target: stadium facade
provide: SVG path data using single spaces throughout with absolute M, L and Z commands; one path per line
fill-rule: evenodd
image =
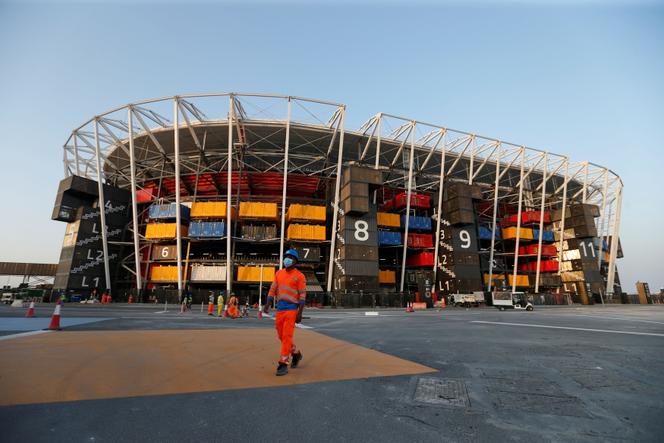
M 84 295 L 93 289 L 111 289 L 118 299 L 131 292 L 144 299 L 177 298 L 184 290 L 200 294 L 215 290 L 234 291 L 254 303 L 265 282 L 270 282 L 286 248 L 298 248 L 312 303 L 399 305 L 404 301 L 393 294 L 414 293 L 423 301 L 452 294 L 495 289 L 529 292 L 544 303 L 620 303 L 621 289 L 615 261 L 623 255 L 618 240 L 623 183 L 610 169 L 587 161 L 575 162 L 566 156 L 468 132 L 383 113 L 374 115 L 356 131 L 345 129 L 345 105 L 290 96 L 228 93 L 175 96 L 133 103 L 102 113 L 73 130 L 63 149 L 64 172 L 52 218 L 68 223 L 54 288 Z

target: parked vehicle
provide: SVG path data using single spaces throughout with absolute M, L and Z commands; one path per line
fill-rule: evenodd
M 6 293 L 2 293 L 2 296 L 0 301 L 5 304 L 10 304 L 13 302 L 14 298 L 14 294 L 12 293 L 4 292 Z
M 527 295 L 523 292 L 497 291 L 493 291 L 492 296 L 493 306 L 502 311 L 509 309 L 533 311 L 534 307 Z
M 478 306 L 482 303 L 485 303 L 485 299 L 483 291 L 476 291 L 476 292 L 464 294 L 451 294 L 451 303 L 455 306 Z

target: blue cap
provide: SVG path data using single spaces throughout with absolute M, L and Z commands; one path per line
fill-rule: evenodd
M 298 262 L 299 260 L 299 255 L 296 249 L 290 249 L 286 251 L 284 255 L 287 256 L 291 256 L 297 260 Z

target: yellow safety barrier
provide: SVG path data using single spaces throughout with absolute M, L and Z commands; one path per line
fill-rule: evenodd
M 261 282 L 261 267 L 255 266 L 238 266 L 237 281 L 242 282 Z M 263 267 L 262 269 L 263 273 L 262 280 L 264 282 L 270 283 L 274 280 L 275 272 L 275 268 L 271 267 Z
M 377 222 L 378 226 L 391 227 L 400 227 L 400 214 L 394 214 L 382 212 L 377 212 Z
M 278 208 L 276 203 L 240 202 L 239 217 L 242 218 L 256 219 L 271 220 L 276 220 L 278 217 Z
M 289 224 L 287 231 L 287 239 L 292 240 L 325 240 L 326 232 L 325 226 L 317 225 Z
M 289 222 L 293 220 L 297 221 L 299 220 L 315 222 L 325 222 L 326 218 L 326 208 L 323 206 L 319 206 L 296 204 L 291 204 L 288 209 L 286 216 L 286 220 Z
M 176 223 L 151 223 L 146 226 L 145 238 L 149 239 L 172 239 L 176 238 Z M 186 237 L 188 234 L 188 227 L 181 224 L 181 228 L 180 230 L 181 236 Z

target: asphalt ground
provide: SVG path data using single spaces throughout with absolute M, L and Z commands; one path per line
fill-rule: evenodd
M 664 306 L 628 306 L 539 307 L 533 312 L 500 312 L 492 308 L 451 309 L 406 313 L 400 310 L 306 310 L 303 327 L 295 332 L 296 339 L 310 334 L 302 366 L 288 374 L 289 384 L 258 387 L 215 387 L 214 379 L 225 377 L 224 365 L 235 368 L 254 363 L 242 358 L 230 358 L 191 373 L 191 378 L 205 378 L 202 390 L 188 392 L 187 373 L 176 394 L 116 396 L 89 400 L 40 402 L 19 404 L 0 391 L 0 423 L 3 442 L 62 441 L 361 441 L 663 441 L 664 425 Z M 223 341 L 225 337 L 263 336 L 274 327 L 272 318 L 222 319 L 208 316 L 195 306 L 192 313 L 181 314 L 171 305 L 165 313 L 163 305 L 63 305 L 62 317 L 73 322 L 61 331 L 25 336 L 33 319 L 23 319 L 26 309 L 0 307 L 0 361 L 11 355 L 10 350 L 33 344 L 35 365 L 52 350 L 42 348 L 57 339 L 71 338 L 72 344 L 57 348 L 61 355 L 54 367 L 81 355 L 75 337 L 115 337 L 121 333 L 149 345 L 152 339 L 147 334 L 174 330 L 180 336 Z M 360 363 L 380 375 L 383 365 L 381 358 L 397 358 L 401 364 L 428 368 L 405 375 L 351 377 Z M 327 361 L 316 358 L 330 346 L 326 339 L 345 343 L 357 353 L 377 351 L 376 357 L 358 359 L 347 357 Z M 187 359 L 206 358 L 210 346 L 194 343 L 163 365 L 180 363 Z M 148 366 L 131 366 L 121 379 L 131 389 Z M 75 387 L 92 362 L 79 364 L 66 381 Z M 276 340 L 273 348 L 259 347 L 259 357 L 266 361 L 278 352 Z M 54 305 L 38 305 L 37 318 L 48 319 Z M 36 378 L 35 386 L 56 378 L 48 369 Z M 102 375 L 89 389 L 99 390 L 111 377 Z M 271 372 L 275 369 L 269 364 L 257 370 Z M 311 381 L 324 373 L 328 380 Z M 208 339 L 201 331 L 216 335 Z M 114 354 L 112 347 L 102 352 Z

